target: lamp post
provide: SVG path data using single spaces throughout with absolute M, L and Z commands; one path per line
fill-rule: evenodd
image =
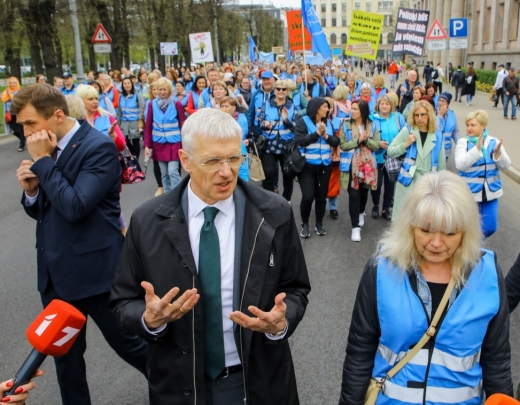
M 79 83 L 84 83 L 85 79 L 82 56 L 80 36 L 77 14 L 76 0 L 69 0 L 69 5 L 71 13 L 71 17 L 74 35 L 75 50 L 76 62 L 77 75 L 77 79 Z

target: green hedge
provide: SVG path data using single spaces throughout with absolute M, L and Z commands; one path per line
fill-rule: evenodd
M 494 85 L 496 80 L 496 77 L 498 72 L 495 70 L 490 70 L 476 69 L 476 73 L 478 78 L 478 82 L 486 84 Z M 466 68 L 465 68 L 461 70 L 465 73 L 466 73 Z

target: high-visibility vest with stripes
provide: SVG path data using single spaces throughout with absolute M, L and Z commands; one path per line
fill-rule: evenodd
M 452 147 L 453 132 L 454 132 L 457 125 L 457 122 L 455 114 L 451 109 L 448 109 L 446 116 L 444 117 L 443 134 L 445 149 L 449 151 Z
M 467 281 L 448 310 L 433 340 L 422 349 L 391 379 L 386 381 L 377 400 L 376 405 L 412 404 L 443 405 L 447 403 L 469 405 L 481 405 L 483 397 L 482 382 L 483 377 L 480 359 L 483 342 L 490 322 L 499 311 L 500 297 L 494 252 L 483 250 L 484 254 L 472 271 Z M 429 327 L 429 320 L 420 298 L 413 290 L 409 277 L 383 258 L 378 261 L 377 276 L 377 305 L 381 334 L 375 358 L 372 376 L 379 380 L 413 348 Z
M 421 140 L 418 139 L 416 142 L 412 143 L 408 149 L 407 149 L 405 158 L 402 164 L 398 177 L 398 182 L 405 186 L 409 186 L 412 182 L 413 177 L 410 173 L 410 169 L 415 164 L 417 157 L 418 150 L 417 149 L 417 142 Z M 431 172 L 436 172 L 438 165 L 438 157 L 442 147 L 443 147 L 442 134 L 439 130 L 435 132 L 435 145 L 431 152 Z M 411 135 L 413 129 L 408 125 L 408 131 Z
M 170 143 L 172 144 L 181 142 L 181 134 L 177 117 L 177 111 L 175 103 L 172 100 L 165 112 L 162 111 L 158 104 L 157 98 L 152 103 L 153 113 L 152 136 L 152 141 L 156 143 Z
M 266 115 L 265 120 L 270 122 L 272 125 L 272 130 L 263 129 L 263 133 L 266 138 L 273 140 L 279 134 L 281 140 L 288 141 L 294 138 L 293 131 L 287 128 L 284 123 L 283 119 L 279 110 L 276 105 L 273 106 L 269 101 L 266 106 L 265 113 Z M 294 115 L 294 110 L 295 108 L 292 102 L 288 112 L 288 119 L 291 120 Z
M 351 162 L 354 155 L 355 149 L 352 149 L 348 151 L 342 151 L 340 148 L 340 171 L 343 172 L 350 173 L 351 166 Z M 350 122 L 345 121 L 342 125 L 343 125 L 343 130 L 346 136 L 347 141 L 352 141 L 352 131 Z M 375 123 L 372 123 L 372 133 L 371 137 L 373 138 L 376 130 L 377 129 Z
M 487 182 L 490 191 L 495 192 L 499 191 L 502 187 L 499 170 L 492 158 L 497 142 L 493 137 L 490 141 L 486 149 L 486 154 L 477 161 L 471 168 L 466 171 L 459 171 L 459 174 L 468 185 L 472 193 L 478 193 L 482 191 L 485 182 Z M 469 152 L 475 145 L 470 142 L 467 142 L 467 148 Z
M 134 122 L 139 120 L 139 113 L 138 98 L 136 93 L 128 97 L 121 95 L 119 103 L 119 107 L 121 108 L 121 120 L 124 121 Z
M 313 165 L 318 165 L 322 164 L 326 166 L 330 165 L 332 160 L 332 149 L 322 136 L 319 136 L 318 140 L 314 143 L 305 147 L 301 147 L 299 148 L 301 155 L 306 157 L 306 162 Z M 317 132 L 317 127 L 310 117 L 306 115 L 303 118 L 308 130 L 308 135 Z M 328 136 L 334 136 L 332 126 L 329 120 L 327 120 L 326 127 L 326 132 Z
M 98 115 L 94 121 L 94 127 L 100 132 L 108 136 L 109 134 L 108 132 L 110 128 L 111 124 L 109 115 Z

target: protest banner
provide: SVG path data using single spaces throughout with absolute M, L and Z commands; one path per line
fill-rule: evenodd
M 288 38 L 289 50 L 294 51 L 300 51 L 303 49 L 311 50 L 311 36 L 307 29 L 304 30 L 305 34 L 305 48 L 303 48 L 302 19 L 302 14 L 301 10 L 286 11 L 287 22 L 288 28 Z
M 197 33 L 189 34 L 190 43 L 192 58 L 193 63 L 214 62 L 214 58 L 212 46 L 211 36 L 211 32 L 204 32 L 202 33 Z
M 422 56 L 424 51 L 425 38 L 427 33 L 427 29 L 430 11 L 403 8 L 399 8 L 393 48 L 393 53 L 401 53 Z
M 369 12 L 354 10 L 352 14 L 352 19 L 345 52 L 346 55 L 362 57 L 366 59 L 376 60 L 384 17 L 385 16 L 378 14 Z

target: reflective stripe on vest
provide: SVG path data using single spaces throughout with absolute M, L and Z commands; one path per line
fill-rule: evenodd
M 121 109 L 122 114 L 121 115 L 121 121 L 139 121 L 139 111 L 137 94 L 135 94 L 130 97 L 121 96 L 119 105 Z
M 256 126 L 260 126 L 261 124 L 259 121 L 259 116 L 262 110 L 264 103 L 268 103 L 269 101 L 269 95 L 264 92 L 260 89 L 255 95 L 253 101 L 255 105 L 255 109 L 254 124 Z M 258 96 L 261 95 L 261 97 Z M 267 110 L 267 105 L 266 108 Z
M 417 147 L 417 142 L 421 140 L 418 140 L 412 144 L 407 150 L 406 155 L 400 170 L 398 177 L 398 182 L 405 186 L 409 186 L 412 181 L 412 176 L 410 172 L 411 167 L 414 166 L 416 161 L 418 152 Z M 436 172 L 438 165 L 438 157 L 442 147 L 443 147 L 442 137 L 442 133 L 436 130 L 435 135 L 434 147 L 430 153 L 431 155 L 431 172 Z M 413 129 L 408 125 L 408 131 L 411 135 Z
M 452 148 L 453 133 L 457 125 L 455 113 L 452 110 L 448 109 L 446 117 L 444 119 L 444 124 L 443 133 L 445 149 L 448 150 Z
M 502 187 L 498 168 L 493 160 L 492 156 L 496 147 L 497 139 L 491 139 L 486 149 L 486 155 L 482 157 L 469 169 L 465 171 L 459 171 L 459 174 L 468 185 L 472 193 L 478 193 L 482 191 L 485 182 L 487 182 L 490 191 L 495 192 L 499 191 Z M 467 144 L 467 151 L 471 150 L 475 145 L 468 141 Z
M 438 405 L 449 404 L 480 405 L 482 401 L 482 370 L 480 364 L 480 357 L 482 346 L 489 324 L 498 312 L 500 304 L 498 281 L 494 252 L 483 250 L 484 254 L 471 272 L 467 281 L 448 310 L 433 342 L 429 349 L 423 349 L 390 380 L 386 381 L 376 404 L 395 405 L 403 403 Z M 377 296 L 377 312 L 384 315 L 379 317 L 381 333 L 372 374 L 374 378 L 381 379 L 418 342 L 429 326 L 429 320 L 419 297 L 411 285 L 409 276 L 383 258 L 378 261 L 376 286 Z
M 278 133 L 281 140 L 288 141 L 294 138 L 293 130 L 287 129 L 277 107 L 272 105 L 268 103 L 265 110 L 266 116 L 265 120 L 270 122 L 272 126 L 272 130 L 263 130 L 263 134 L 266 138 L 271 140 L 275 139 Z M 288 116 L 290 120 L 294 115 L 294 103 L 288 110 Z
M 152 138 L 152 142 L 161 143 L 177 143 L 181 142 L 181 134 L 177 117 L 177 112 L 175 104 L 173 101 L 168 105 L 166 112 L 163 112 L 158 105 L 158 101 L 154 99 L 152 103 L 153 111 Z
M 108 131 L 110 128 L 111 124 L 110 120 L 109 115 L 103 116 L 105 115 L 98 115 L 96 119 L 94 121 L 94 127 L 99 131 L 108 136 Z
M 332 160 L 332 149 L 320 135 L 318 141 L 306 147 L 301 147 L 299 148 L 301 155 L 306 157 L 306 162 L 313 165 L 318 165 L 322 164 L 326 166 L 330 165 Z M 303 118 L 307 126 L 308 132 L 310 134 L 317 132 L 317 127 L 312 121 L 310 117 L 306 115 Z M 328 136 L 333 136 L 333 130 L 330 121 L 327 120 L 326 132 Z

